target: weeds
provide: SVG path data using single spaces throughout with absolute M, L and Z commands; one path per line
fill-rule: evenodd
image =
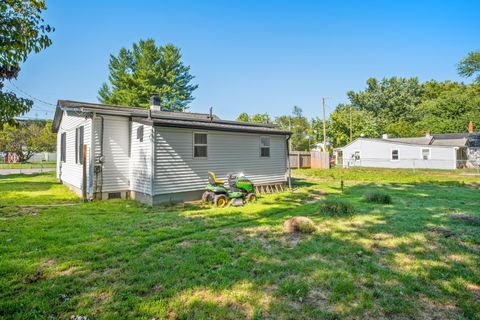
M 373 191 L 372 191 L 365 194 L 364 193 L 364 198 L 366 202 L 382 204 L 390 204 L 392 203 L 392 199 L 390 195 L 381 192 Z

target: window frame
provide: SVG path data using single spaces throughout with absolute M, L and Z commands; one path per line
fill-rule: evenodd
M 359 150 L 354 150 L 353 157 L 354 161 L 360 161 L 361 159 L 361 151 Z M 358 152 L 358 159 L 357 159 L 356 155 Z
M 137 127 L 136 132 L 136 139 L 140 141 L 138 142 L 143 142 L 144 134 L 144 125 L 141 125 Z
M 81 165 L 83 165 L 83 154 L 84 134 L 84 126 L 80 126 L 75 129 L 75 163 Z
M 271 137 L 269 136 L 263 135 L 259 137 L 259 152 L 260 158 L 270 158 L 271 156 Z M 268 138 L 268 146 L 262 146 L 262 138 Z M 262 155 L 262 149 L 268 149 L 268 156 L 266 156 Z
M 431 158 L 431 148 L 421 148 L 421 158 L 423 161 L 430 160 Z M 424 150 L 428 150 L 428 156 L 426 160 L 424 157 L 423 152 Z
M 209 139 L 208 136 L 208 132 L 193 132 L 192 137 L 192 155 L 193 159 L 207 159 L 208 157 L 208 143 Z M 201 134 L 206 136 L 206 144 L 199 144 L 195 143 L 195 137 L 198 133 L 199 136 Z M 204 156 L 196 156 L 195 153 L 195 147 L 205 147 L 206 149 L 206 155 Z
M 391 148 L 390 151 L 390 161 L 400 161 L 400 155 L 399 148 Z M 396 151 L 397 151 L 397 159 L 394 159 L 393 156 L 393 152 Z
M 65 163 L 66 161 L 66 141 L 67 139 L 66 132 L 62 132 L 60 135 L 60 162 Z

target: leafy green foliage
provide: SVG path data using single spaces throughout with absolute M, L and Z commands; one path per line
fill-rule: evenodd
M 309 149 L 309 144 L 311 143 L 306 137 L 309 132 L 310 128 L 310 124 L 307 118 L 303 115 L 303 111 L 299 106 L 294 106 L 292 111 L 292 115 L 282 116 L 276 118 L 275 123 L 281 128 L 292 132 L 290 140 L 290 144 L 291 150 L 296 151 L 304 151 Z
M 183 111 L 188 108 L 188 104 L 194 99 L 192 93 L 199 86 L 190 84 L 194 77 L 190 74 L 190 66 L 183 65 L 180 49 L 171 44 L 163 46 L 157 46 L 152 38 L 134 43 L 132 49 L 122 48 L 117 56 L 111 55 L 109 65 L 109 84 L 104 83 L 98 91 L 98 98 L 103 103 L 148 108 L 150 104 L 150 96 L 155 93 L 160 97 L 162 110 L 169 111 Z
M 457 67 L 459 75 L 463 76 L 464 77 L 469 77 L 476 76 L 474 80 L 477 84 L 480 84 L 480 50 L 479 50 L 472 52 L 468 53 L 467 57 L 460 61 Z
M 46 48 L 52 43 L 47 34 L 55 30 L 49 25 L 45 24 L 41 16 L 42 11 L 46 9 L 45 1 L 41 0 L 28 1 L 6 0 L 0 1 L 0 90 L 2 90 L 4 81 L 16 78 L 20 70 L 20 63 L 25 61 L 31 52 L 37 53 Z M 33 104 L 30 100 L 17 97 L 14 93 L 0 91 L 0 127 L 5 123 L 14 124 L 14 117 L 22 114 L 30 110 Z
M 32 121 L 23 121 L 14 125 L 6 124 L 0 132 L 0 150 L 17 154 L 19 158 L 20 162 L 27 162 L 35 153 L 42 152 L 53 152 L 56 148 L 56 136 L 51 131 L 52 122 L 43 123 Z
M 392 203 L 392 199 L 390 195 L 388 194 L 376 191 L 371 191 L 364 194 L 364 197 L 365 201 L 374 203 L 383 204 L 390 204 Z
M 330 115 L 330 119 L 327 131 L 332 143 L 336 146 L 341 146 L 350 142 L 350 109 L 352 113 L 352 136 L 354 140 L 360 137 L 375 137 L 380 135 L 377 120 L 372 111 L 361 110 L 348 105 L 340 104 Z
M 272 121 L 269 116 L 268 113 L 258 114 L 254 114 L 251 116 L 250 116 L 246 113 L 241 113 L 237 118 L 236 120 L 239 121 L 255 123 L 259 123 L 268 124 L 272 123 Z
M 328 134 L 335 146 L 343 146 L 349 142 L 349 112 L 352 107 L 352 127 L 353 139 L 360 137 L 377 137 L 386 132 L 393 137 L 409 137 L 420 136 L 429 131 L 433 133 L 450 133 L 465 132 L 468 123 L 480 124 L 480 86 L 475 84 L 470 85 L 449 81 L 442 82 L 430 81 L 423 83 L 419 83 L 417 78 L 406 79 L 393 77 L 389 79 L 368 79 L 366 89 L 358 92 L 347 92 L 352 105 L 339 104 L 335 110 L 330 116 Z
M 347 216 L 352 216 L 355 212 L 355 210 L 353 206 L 349 203 L 345 201 L 337 200 L 330 200 L 328 199 L 321 202 L 319 212 L 325 215 L 338 217 Z
M 357 92 L 352 91 L 346 92 L 349 98 L 353 107 L 357 109 L 372 112 L 379 121 L 380 130 L 384 130 L 387 125 L 394 122 L 402 117 L 410 121 L 416 117 L 413 111 L 417 105 L 421 102 L 424 90 L 423 86 L 419 82 L 417 78 L 401 78 L 393 77 L 391 78 L 384 78 L 380 80 L 373 78 L 367 79 L 367 86 L 365 90 Z

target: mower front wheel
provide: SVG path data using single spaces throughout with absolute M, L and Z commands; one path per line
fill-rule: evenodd
M 214 200 L 214 204 L 218 207 L 225 207 L 227 205 L 228 201 L 227 197 L 226 196 L 222 194 L 217 194 L 219 195 L 215 195 Z
M 250 194 L 247 194 L 245 199 L 247 203 L 251 203 L 256 202 L 257 198 L 256 194 L 252 193 L 248 193 Z
M 202 202 L 206 203 L 211 202 L 210 192 L 209 191 L 205 191 L 202 195 Z

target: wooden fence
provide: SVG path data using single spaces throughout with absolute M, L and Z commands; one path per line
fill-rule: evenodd
M 290 168 L 317 168 L 328 169 L 330 168 L 329 157 L 329 153 L 325 152 L 315 151 L 308 152 L 302 151 L 291 151 L 289 155 Z

